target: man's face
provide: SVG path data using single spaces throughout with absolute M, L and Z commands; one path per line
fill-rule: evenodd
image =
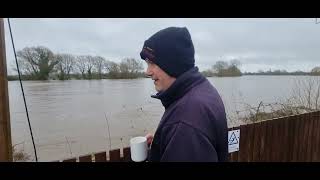
M 145 73 L 146 75 L 151 77 L 154 82 L 156 91 L 161 92 L 159 91 L 164 91 L 168 89 L 176 79 L 176 78 L 170 76 L 158 66 L 154 63 L 151 61 L 147 59 L 146 61 L 147 63 L 147 70 Z

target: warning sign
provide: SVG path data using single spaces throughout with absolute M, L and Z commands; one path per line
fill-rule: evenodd
M 229 153 L 230 153 L 234 152 L 239 151 L 240 135 L 240 130 L 231 130 L 233 131 L 228 131 L 228 149 Z

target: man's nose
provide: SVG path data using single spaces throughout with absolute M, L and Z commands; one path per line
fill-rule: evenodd
M 145 72 L 145 75 L 149 77 L 151 77 L 152 76 L 152 72 L 149 67 L 148 67 Z

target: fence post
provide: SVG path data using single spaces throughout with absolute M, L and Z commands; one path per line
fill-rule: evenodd
M 5 42 L 4 23 L 3 18 L 0 18 L 0 161 L 9 161 L 9 162 L 13 161 L 12 154 L 11 130 L 10 121 L 9 101 L 8 88 L 7 71 L 5 47 Z

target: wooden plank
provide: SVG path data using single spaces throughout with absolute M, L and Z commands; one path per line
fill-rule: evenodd
M 307 145 L 307 149 L 306 160 L 307 162 L 311 162 L 312 160 L 312 148 L 314 140 L 313 131 L 313 122 L 314 122 L 312 118 L 312 114 L 311 113 L 307 113 L 309 114 L 306 114 L 308 125 L 308 130 Z
M 314 116 L 315 116 L 315 120 L 317 121 L 317 127 L 316 129 L 318 141 L 317 139 L 317 149 L 316 153 L 317 151 L 316 155 L 317 153 L 316 161 L 319 162 L 320 162 L 320 111 L 316 112 Z
M 263 123 L 255 123 L 254 126 L 254 134 L 253 145 L 252 147 L 253 151 L 252 162 L 259 162 L 260 160 L 259 158 L 260 154 L 261 138 L 261 124 Z
M 307 162 L 308 156 L 308 143 L 309 127 L 309 123 L 310 123 L 308 119 L 306 112 L 305 114 L 303 114 L 304 131 L 304 135 L 303 144 L 304 142 L 303 151 L 303 156 L 301 157 L 304 157 L 300 160 L 303 162 Z
M 280 159 L 281 159 L 280 162 L 287 162 L 287 158 L 286 153 L 288 149 L 287 142 L 288 134 L 287 119 L 289 118 L 285 117 L 284 117 L 281 123 L 282 129 L 282 137 L 283 135 L 281 142 Z
M 283 159 L 279 162 L 287 162 L 287 157 L 286 153 L 288 150 L 288 146 L 287 142 L 288 144 L 287 138 L 288 140 L 288 117 L 285 117 L 282 122 L 283 130 L 283 138 L 281 144 L 282 142 L 281 149 L 281 159 Z
M 233 152 L 232 155 L 232 161 L 230 162 L 238 162 L 239 160 L 238 159 L 239 155 L 239 151 L 235 151 L 237 152 Z M 241 135 L 240 138 L 241 140 Z M 240 133 L 241 133 L 241 132 L 240 131 Z
M 240 138 L 239 151 L 238 162 L 246 162 L 247 160 L 247 145 L 249 136 L 248 138 L 247 134 L 248 133 L 247 131 L 247 125 L 241 125 L 240 128 Z
M 281 122 L 283 121 L 283 118 L 278 118 L 280 119 L 275 119 L 273 122 L 273 134 L 274 138 L 273 139 L 273 143 L 274 149 L 272 155 L 272 161 L 277 162 L 279 162 L 281 157 L 280 158 L 281 150 L 281 141 L 283 137 L 282 132 Z
M 286 156 L 287 156 L 287 161 L 290 162 L 296 162 L 298 158 L 299 149 L 298 145 L 299 139 L 299 126 L 300 128 L 299 121 L 300 123 L 299 119 L 296 118 L 296 116 L 289 116 L 288 119 L 288 135 L 287 142 L 288 148 Z
M 6 55 L 5 44 L 5 40 L 4 23 L 3 18 L 0 18 L 0 161 L 12 162 L 13 161 L 12 152 L 12 147 L 11 130 L 10 119 L 9 100 L 8 87 L 7 70 Z
M 312 132 L 313 142 L 311 152 L 311 161 L 314 162 L 316 161 L 317 144 L 319 141 L 317 134 L 318 128 L 317 130 L 318 123 L 316 119 L 316 112 L 312 112 L 311 115 L 311 116 L 313 123 L 312 130 L 313 134 Z
M 298 116 L 297 117 L 299 121 L 299 135 L 298 133 L 299 137 L 296 139 L 299 139 L 298 144 L 297 142 L 298 146 L 298 156 L 297 161 L 299 162 L 303 161 L 305 153 L 305 147 L 306 145 L 305 140 L 307 139 L 305 139 L 307 131 L 306 130 L 305 116 L 302 114 Z
M 315 121 L 317 122 L 316 125 L 315 129 L 317 139 L 316 143 L 317 141 L 316 148 L 316 153 L 315 151 L 316 156 L 315 160 L 316 162 L 320 162 L 320 111 L 319 111 L 315 113 L 314 116 Z
M 294 128 L 292 139 L 292 140 L 294 144 L 291 150 L 293 151 L 293 155 L 292 160 L 294 162 L 300 161 L 301 157 L 303 137 L 304 127 L 303 119 L 301 115 L 297 115 L 299 116 L 293 116 Z
M 284 117 L 283 124 L 284 129 L 283 132 L 284 130 L 284 135 L 281 148 L 281 155 L 282 159 L 281 162 L 288 162 L 289 160 L 288 152 L 290 151 L 289 144 L 290 139 L 289 134 L 289 119 L 287 116 L 285 119 Z
M 317 134 L 317 130 L 318 122 L 316 120 L 315 116 L 315 112 L 312 112 L 311 115 L 311 117 L 313 121 L 313 125 L 312 130 L 313 128 L 313 134 L 312 134 L 314 141 L 313 143 L 311 153 L 312 151 L 311 161 L 314 162 L 316 161 L 317 151 L 317 145 L 319 138 L 318 140 Z
M 279 141 L 278 132 L 278 128 L 277 130 L 278 126 L 277 128 L 279 120 L 280 119 L 275 119 L 271 121 L 272 131 L 271 145 L 272 148 L 270 154 L 270 161 L 273 162 L 277 161 L 278 148 L 279 144 L 278 139 Z
M 132 162 L 131 157 L 130 147 L 125 147 L 127 148 L 123 148 L 123 161 L 126 162 Z
M 292 144 L 291 148 L 290 149 L 291 158 L 290 159 L 291 162 L 296 162 L 298 160 L 299 152 L 299 145 L 301 137 L 300 132 L 303 127 L 301 127 L 299 117 L 295 116 L 292 116 L 291 119 L 291 128 L 292 130 L 290 136 L 290 140 Z
M 310 128 L 311 123 L 309 115 L 311 114 L 309 113 L 307 113 L 303 116 L 305 117 L 305 121 L 307 128 L 306 137 L 305 144 L 306 142 L 305 149 L 305 157 L 304 162 L 308 162 L 310 157 L 310 143 L 309 145 L 310 138 L 311 126 Z
M 267 122 L 265 121 L 263 122 L 261 122 L 260 127 L 261 134 L 259 135 L 261 136 L 260 139 L 260 143 L 259 158 L 259 162 L 262 162 L 266 161 L 266 153 L 267 149 L 266 145 L 267 135 Z
M 267 134 L 266 143 L 265 160 L 267 162 L 271 162 L 271 158 L 273 149 L 273 144 L 272 139 L 273 141 L 273 135 L 272 120 L 268 120 L 270 121 L 266 121 Z
M 269 121 L 265 121 L 265 130 L 266 128 L 265 136 L 266 134 L 265 139 L 265 147 L 263 153 L 263 160 L 264 162 L 268 162 L 269 160 L 268 154 L 271 149 L 270 148 L 269 142 L 270 136 L 270 127 L 269 123 L 270 125 Z
M 254 149 L 253 150 L 254 145 L 254 141 L 255 135 L 254 128 L 255 124 L 249 124 L 248 127 L 248 136 L 247 136 L 248 138 L 249 136 L 247 149 L 248 153 L 247 160 L 248 162 L 252 162 L 253 161 L 253 157 Z
M 265 123 L 264 121 L 260 123 L 260 143 L 259 152 L 259 156 L 257 161 L 259 162 L 263 162 L 264 160 L 264 151 L 266 147 L 266 121 Z
M 277 151 L 278 141 L 277 143 L 278 138 L 277 133 L 277 125 L 278 119 L 275 119 L 268 122 L 270 123 L 269 130 L 272 132 L 268 135 L 269 137 L 270 138 L 268 144 L 269 142 L 269 147 L 270 149 L 268 155 L 269 153 L 269 162 L 273 162 L 276 161 L 276 154 L 278 153 Z
M 76 158 L 69 158 L 71 159 L 66 159 L 61 162 L 76 162 Z
M 92 162 L 92 155 L 90 154 L 91 155 L 87 155 L 81 156 L 79 158 L 79 162 Z
M 277 152 L 278 154 L 277 150 L 278 142 L 277 143 L 278 138 L 276 133 L 277 133 L 277 124 L 278 119 L 274 119 L 269 121 L 269 131 L 270 133 L 268 134 L 269 140 L 268 139 L 269 149 L 268 158 L 269 158 L 268 162 L 272 162 L 276 161 L 275 159 Z
M 302 148 L 301 157 L 300 161 L 305 162 L 307 161 L 308 151 L 307 153 L 308 141 L 309 126 L 309 122 L 307 118 L 308 118 L 306 114 L 304 114 L 302 115 L 303 119 L 304 126 L 303 139 L 303 144 Z
M 232 159 L 233 157 L 233 153 L 229 153 L 229 144 L 228 147 L 228 162 L 232 162 L 233 160 Z M 231 132 L 233 130 L 233 126 L 232 128 L 228 128 L 228 135 L 230 130 Z M 229 142 L 229 136 L 228 138 L 228 144 Z
M 317 156 L 317 144 L 319 141 L 317 134 L 318 128 L 317 129 L 318 125 L 318 121 L 316 119 L 316 112 L 312 112 L 311 114 L 311 118 L 313 122 L 312 131 L 312 137 L 313 141 L 311 152 L 311 162 L 316 162 Z
M 289 139 L 290 154 L 289 158 L 290 157 L 289 161 L 291 162 L 295 162 L 299 161 L 300 152 L 301 146 L 302 137 L 304 137 L 301 135 L 303 128 L 303 124 L 301 123 L 300 116 L 291 116 L 290 119 L 291 126 L 289 127 L 291 128 L 289 132 L 290 132 Z
M 246 148 L 245 146 L 246 153 L 245 162 L 250 162 L 251 160 L 252 150 L 251 146 L 253 139 L 253 135 L 252 130 L 253 124 L 250 124 L 246 125 L 247 136 L 245 137 L 247 137 L 246 140 Z
M 117 149 L 109 151 L 110 161 L 111 162 L 120 162 L 120 149 Z
M 273 160 L 276 162 L 280 162 L 281 160 L 281 145 L 283 144 L 281 144 L 283 136 L 282 125 L 283 117 L 280 118 L 276 120 L 275 121 L 275 131 L 274 133 L 276 138 L 275 139 L 275 144 L 276 148 L 275 148 L 276 150 L 274 154 Z
M 94 154 L 95 160 L 95 162 L 106 162 L 107 161 L 106 152 L 99 152 Z
M 279 139 L 278 144 L 279 142 L 278 147 L 277 162 L 282 162 L 286 161 L 283 159 L 285 159 L 284 154 L 284 150 L 286 147 L 285 143 L 286 139 L 286 130 L 285 123 L 287 118 L 285 117 L 284 117 L 280 119 L 278 123 L 278 135 Z

